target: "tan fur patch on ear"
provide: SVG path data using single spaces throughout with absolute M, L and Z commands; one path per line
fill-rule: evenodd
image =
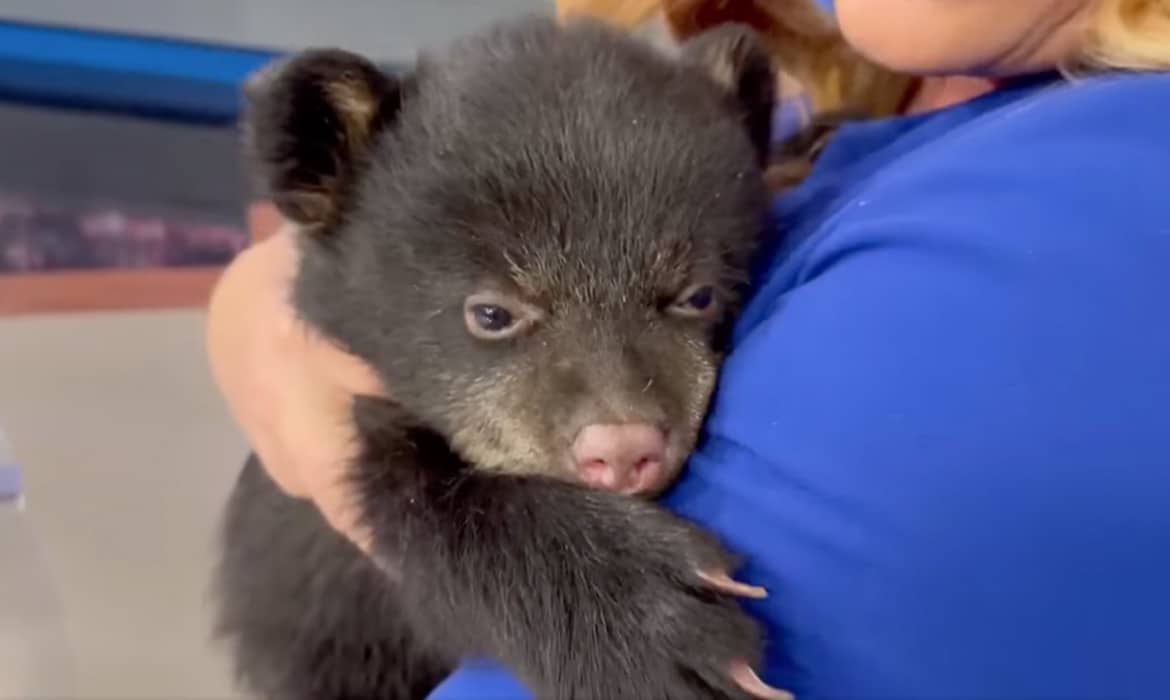
M 831 112 L 844 108 L 858 108 L 873 116 L 885 116 L 896 112 L 914 85 L 914 78 L 893 73 L 863 58 L 846 42 L 829 14 L 811 0 L 661 0 L 670 29 L 682 41 L 727 22 L 743 23 L 760 32 L 773 54 L 775 65 L 798 82 L 813 104 L 815 113 Z
M 706 42 L 700 47 L 695 47 L 692 43 L 692 61 L 699 66 L 721 87 L 731 93 L 737 93 L 740 88 L 739 84 L 745 68 L 754 60 L 753 52 L 762 46 L 756 47 L 749 37 L 733 35 L 718 37 L 711 41 Z
M 356 153 L 364 148 L 368 143 L 379 102 L 368 85 L 355 76 L 351 79 L 342 79 L 329 82 L 325 87 L 330 102 L 340 117 L 349 147 Z
M 731 91 L 735 91 L 738 87 L 736 82 L 738 74 L 737 66 L 733 56 L 725 54 L 725 55 L 711 57 L 705 64 L 708 70 L 708 74 L 725 89 Z

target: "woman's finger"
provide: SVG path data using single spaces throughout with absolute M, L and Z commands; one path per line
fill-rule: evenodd
M 699 571 L 698 575 L 702 580 L 715 589 L 728 594 L 740 597 L 756 599 L 762 599 L 767 597 L 767 591 L 763 587 L 746 584 L 733 580 L 725 573 L 714 573 Z
M 737 684 L 752 696 L 764 700 L 795 700 L 795 696 L 791 693 L 773 687 L 764 683 L 750 666 L 745 663 L 736 663 L 732 665 L 731 675 Z

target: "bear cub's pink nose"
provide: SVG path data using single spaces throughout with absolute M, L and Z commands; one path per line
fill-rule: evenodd
M 628 494 L 635 494 L 656 489 L 664 475 L 664 463 L 666 448 L 666 439 L 663 430 L 649 424 L 593 424 L 585 427 L 577 436 L 572 447 L 572 458 L 584 481 L 591 486 Z

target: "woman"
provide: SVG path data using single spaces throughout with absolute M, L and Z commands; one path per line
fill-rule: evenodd
M 749 604 L 773 640 L 761 677 L 804 698 L 1158 699 L 1170 688 L 1170 226 L 1170 6 L 1163 0 L 836 0 L 835 15 L 850 45 L 881 66 L 923 77 L 899 116 L 850 125 L 831 140 L 807 181 L 775 202 L 785 229 L 755 285 L 708 420 L 708 435 L 664 504 L 712 530 L 749 562 L 736 578 L 769 589 L 769 598 Z M 292 259 L 284 235 L 245 254 L 225 276 L 210 314 L 210 351 L 219 382 L 250 439 L 288 492 L 315 500 L 334 524 L 362 544 L 334 481 L 349 447 L 345 407 L 350 392 L 379 390 L 367 371 L 291 323 L 283 299 Z M 504 670 L 470 663 L 433 694 L 437 700 L 525 696 Z M 1065 80 L 1058 68 L 1105 68 L 1096 76 Z

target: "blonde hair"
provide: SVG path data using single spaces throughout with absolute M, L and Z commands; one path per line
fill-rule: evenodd
M 1084 52 L 1086 61 L 1089 65 L 1111 70 L 1146 71 L 1170 71 L 1170 0 L 1099 0 L 1097 11 L 1089 31 Z
M 676 38 L 683 39 L 717 23 L 730 20 L 747 21 L 768 38 L 785 72 L 780 81 L 798 84 L 811 103 L 813 113 L 847 108 L 876 116 L 887 115 L 899 109 L 918 81 L 913 78 L 893 73 L 860 57 L 836 31 L 831 21 L 812 0 L 557 0 L 557 15 L 563 20 L 576 15 L 588 15 L 630 30 L 658 21 Z M 1082 51 L 1071 63 L 1093 70 L 1170 71 L 1170 0 L 1097 0 Z

